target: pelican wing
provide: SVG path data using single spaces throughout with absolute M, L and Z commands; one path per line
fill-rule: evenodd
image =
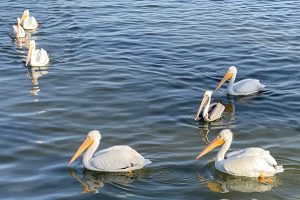
M 13 25 L 11 29 L 10 35 L 12 38 L 16 38 L 17 36 L 17 29 L 19 32 L 19 37 L 23 38 L 24 36 L 25 38 L 25 31 L 24 30 L 20 25 L 18 30 L 16 25 Z
M 253 148 L 248 148 L 242 149 L 238 151 L 236 151 L 229 153 L 226 155 L 227 159 L 234 159 L 246 157 L 256 157 L 265 158 L 267 162 L 271 165 L 277 165 L 277 163 L 275 159 L 270 155 L 270 152 L 260 148 L 255 148 L 255 147 Z
M 48 64 L 49 60 L 48 53 L 47 55 L 46 49 L 45 51 L 42 47 L 41 49 L 37 49 L 35 52 L 36 56 L 35 54 L 36 61 L 38 64 L 38 66 L 44 66 Z
M 17 35 L 17 26 L 15 25 L 13 25 L 10 32 L 10 36 L 13 38 L 15 38 Z
M 246 157 L 235 159 L 231 159 L 225 160 L 223 166 L 223 171 L 232 175 L 239 176 L 256 177 L 260 176 L 261 172 L 268 176 L 273 176 L 276 172 L 275 167 L 274 167 L 268 164 L 264 158 L 254 157 L 249 156 L 251 157 Z
M 234 91 L 237 93 L 245 94 L 249 94 L 257 92 L 263 89 L 265 87 L 261 84 L 260 84 L 259 80 L 255 79 L 245 79 L 235 83 L 233 86 Z
M 28 29 L 35 29 L 39 26 L 38 25 L 36 18 L 33 16 L 29 16 L 31 17 L 26 18 L 23 22 L 22 24 L 23 28 Z
M 114 146 L 95 153 L 94 157 L 92 158 L 90 162 L 92 166 L 100 171 L 109 171 L 113 172 L 124 171 L 129 171 L 129 169 L 137 169 L 141 168 L 146 165 L 151 163 L 152 162 L 146 159 L 133 149 L 131 147 L 121 145 L 123 146 Z
M 215 104 L 211 104 L 209 111 L 209 119 L 212 121 L 214 121 L 220 118 L 221 118 L 223 111 L 224 113 L 225 107 L 225 106 L 220 103 L 213 103 Z
M 276 160 L 271 156 L 269 152 L 259 148 L 248 148 L 233 152 L 227 155 L 227 158 L 216 166 L 221 171 L 234 175 L 239 176 L 258 177 L 262 172 L 267 176 L 271 176 L 278 172 L 282 172 L 283 170 L 282 166 L 277 166 Z

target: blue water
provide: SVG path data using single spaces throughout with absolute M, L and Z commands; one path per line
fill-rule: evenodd
M 1 88 L 0 133 L 0 199 L 109 199 L 299 199 L 300 158 L 299 154 L 300 132 L 300 44 L 300 2 L 295 0 L 279 1 L 179 1 L 121 0 L 113 1 L 79 0 L 19 1 L 7 0 L 1 3 L 0 14 L 0 82 Z M 231 151 L 247 147 L 260 147 L 268 150 L 286 170 L 274 177 L 274 185 L 259 184 L 255 179 L 225 175 L 215 170 L 213 162 L 217 149 L 199 160 L 194 160 L 200 150 L 224 128 L 230 128 L 235 133 Z M 97 173 L 85 170 L 79 160 L 69 169 L 66 164 L 91 129 L 99 129 L 103 136 L 100 149 L 120 144 L 129 145 L 154 162 L 144 169 L 135 172 L 132 178 L 129 174 Z M 223 119 L 211 124 L 196 123 L 193 118 L 205 89 L 214 89 L 230 65 L 238 66 L 237 79 L 258 78 L 267 87 L 267 91 L 251 97 L 230 98 L 226 96 L 226 85 L 212 99 L 227 105 Z M 23 61 L 27 55 L 26 40 L 20 48 L 8 35 L 10 28 L 27 7 L 40 23 L 39 28 L 27 37 L 36 40 L 38 48 L 45 48 L 50 56 L 49 68 L 26 68 Z

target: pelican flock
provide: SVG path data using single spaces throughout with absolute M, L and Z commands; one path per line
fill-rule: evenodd
M 215 168 L 222 172 L 236 176 L 257 177 L 260 182 L 268 183 L 272 183 L 272 179 L 267 178 L 284 171 L 283 166 L 277 164 L 276 160 L 271 156 L 269 152 L 259 148 L 248 148 L 230 153 L 225 156 L 231 145 L 232 139 L 232 132 L 226 128 L 220 132 L 216 139 L 207 146 L 196 158 L 197 160 L 218 146 L 222 146 L 216 157 Z M 82 161 L 84 167 L 90 170 L 108 172 L 130 172 L 142 168 L 150 164 L 150 160 L 146 159 L 135 150 L 128 146 L 123 145 L 115 146 L 96 152 L 101 140 L 101 135 L 99 131 L 94 130 L 89 132 L 85 140 L 75 153 L 69 162 L 69 166 L 85 151 Z M 254 94 L 262 90 L 265 86 L 261 84 L 259 80 L 255 79 L 246 79 L 236 82 L 237 68 L 232 65 L 217 86 L 215 92 L 229 79 L 227 90 L 228 95 L 249 95 Z M 211 122 L 221 118 L 225 108 L 221 103 L 211 103 L 212 91 L 206 90 L 195 117 L 196 122 L 202 119 L 205 121 Z M 25 30 L 30 30 L 38 28 L 38 23 L 35 17 L 31 16 L 27 8 L 21 18 L 17 18 L 17 24 L 13 26 L 10 35 L 15 38 L 19 38 L 27 36 Z M 36 44 L 34 40 L 31 40 L 30 43 L 25 66 L 38 67 L 46 66 L 49 62 L 49 56 L 45 49 L 36 49 Z
M 28 30 L 32 30 L 37 28 L 38 24 L 36 18 L 32 16 L 31 17 L 28 9 L 25 9 L 20 19 L 18 16 L 16 25 L 13 25 L 9 34 L 11 37 L 17 39 L 18 44 L 17 42 L 19 48 L 22 48 L 22 43 L 24 40 L 26 45 L 28 40 L 29 42 L 28 52 L 27 55 L 25 65 L 29 67 L 30 67 L 32 74 L 32 82 L 34 86 L 34 89 L 32 90 L 32 94 L 36 96 L 38 95 L 39 90 L 37 78 L 35 71 L 35 67 L 46 67 L 45 70 L 49 62 L 49 56 L 46 50 L 42 48 L 40 49 L 36 49 L 36 43 L 34 40 L 30 40 L 31 34 L 34 32 L 28 32 Z M 22 41 L 21 38 L 26 38 Z
M 23 13 L 22 17 L 21 18 L 21 23 L 24 29 L 28 30 L 32 30 L 37 28 L 38 27 L 38 23 L 35 17 L 34 16 L 30 16 L 29 10 L 27 8 Z
M 101 136 L 100 132 L 97 130 L 93 130 L 88 133 L 86 139 L 78 149 L 74 155 L 70 160 L 69 165 L 84 151 L 86 150 L 82 160 L 84 167 L 90 170 L 98 171 L 113 172 L 130 172 L 134 170 L 140 169 L 152 162 L 150 160 L 146 159 L 142 156 L 135 150 L 128 146 L 122 145 L 115 146 L 108 148 L 102 150 L 95 153 L 95 152 L 100 144 Z
M 205 91 L 204 95 L 198 110 L 195 116 L 195 120 L 198 121 L 201 119 L 205 120 L 203 121 L 211 122 L 221 118 L 223 113 L 225 109 L 225 106 L 220 103 L 215 103 L 211 104 L 211 101 L 212 91 Z
M 227 93 L 230 95 L 236 95 L 234 96 L 241 95 L 249 95 L 254 94 L 264 89 L 265 85 L 261 84 L 259 80 L 255 79 L 246 79 L 239 81 L 235 83 L 235 81 L 237 73 L 237 68 L 234 66 L 230 66 L 232 67 L 229 67 L 228 71 L 224 76 L 217 86 L 215 90 L 216 92 L 228 79 L 229 81 L 229 83 L 227 89 Z
M 254 177 L 258 177 L 259 181 L 263 182 L 272 183 L 272 179 L 265 177 L 270 177 L 277 173 L 284 172 L 283 166 L 278 165 L 275 159 L 270 155 L 269 151 L 259 148 L 247 148 L 237 151 L 231 152 L 225 156 L 231 145 L 233 135 L 231 131 L 226 129 L 221 131 L 215 140 L 210 143 L 195 159 L 198 159 L 206 154 L 210 151 L 218 146 L 222 145 L 216 157 L 215 165 L 216 169 L 224 173 L 230 174 L 236 176 Z
M 30 43 L 27 57 L 26 62 L 26 66 L 40 66 L 38 67 L 46 66 L 49 62 L 49 57 L 47 51 L 42 48 L 40 49 L 36 49 L 36 45 L 34 40 L 31 40 Z

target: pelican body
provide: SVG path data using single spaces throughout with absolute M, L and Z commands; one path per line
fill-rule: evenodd
M 260 181 L 273 182 L 263 177 L 273 176 L 274 174 L 279 173 L 284 171 L 283 166 L 279 166 L 274 158 L 270 155 L 269 151 L 266 151 L 260 148 L 247 148 L 227 154 L 225 158 L 226 151 L 227 152 L 231 145 L 232 139 L 232 133 L 229 129 L 225 129 L 220 132 L 216 139 L 209 144 L 197 157 L 196 160 L 203 156 L 216 147 L 222 145 L 216 157 L 215 166 L 216 169 L 224 173 L 230 174 L 235 176 L 254 177 L 258 177 Z
M 24 38 L 26 34 L 25 35 L 25 31 L 21 25 L 21 21 L 20 18 L 17 18 L 17 24 L 12 26 L 11 33 L 10 31 L 10 36 L 13 38 Z
M 134 170 L 140 169 L 152 162 L 150 160 L 146 159 L 142 156 L 135 150 L 128 146 L 123 145 L 110 147 L 102 150 L 95 153 L 96 150 L 100 144 L 101 136 L 100 132 L 98 130 L 94 130 L 89 132 L 86 139 L 79 148 L 71 159 L 69 165 L 85 150 L 86 150 L 82 160 L 84 167 L 90 170 L 96 171 L 113 172 L 130 172 Z
M 241 95 L 249 95 L 254 94 L 262 90 L 265 86 L 262 84 L 261 84 L 259 80 L 255 79 L 246 79 L 239 81 L 235 83 L 235 81 L 237 73 L 237 68 L 234 66 L 230 66 L 232 67 L 229 67 L 228 71 L 224 76 L 217 86 L 215 90 L 216 91 L 228 80 L 229 80 L 229 84 L 227 88 L 227 93 L 230 95 L 236 95 L 234 96 Z
M 35 17 L 34 16 L 30 16 L 29 10 L 27 8 L 23 13 L 22 17 L 21 18 L 21 22 L 24 29 L 28 30 L 32 30 L 37 28 L 38 27 L 38 23 Z
M 31 40 L 30 42 L 29 49 L 26 62 L 26 66 L 32 66 L 41 67 L 46 66 L 49 62 L 49 57 L 47 52 L 43 48 L 39 49 L 36 49 L 36 45 L 34 40 Z
M 195 121 L 197 121 L 201 120 L 201 118 L 205 121 L 210 122 L 214 121 L 222 117 L 222 113 L 224 112 L 225 108 L 225 106 L 220 103 L 216 103 L 210 104 L 211 102 L 212 91 L 205 91 L 204 95 L 198 110 L 195 116 Z

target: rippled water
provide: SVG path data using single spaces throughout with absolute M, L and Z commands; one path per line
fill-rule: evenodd
M 154 199 L 299 199 L 300 159 L 299 155 L 300 131 L 300 67 L 300 6 L 299 1 L 202 1 L 152 1 L 148 0 L 134 1 L 98 1 L 94 0 L 80 1 L 55 0 L 49 1 L 18 1 L 7 0 L 1 4 L 0 13 L 0 76 L 1 92 L 0 127 L 0 177 L 1 199 L 94 199 L 107 198 Z M 271 151 L 276 160 L 286 168 L 286 172 L 276 175 L 274 185 L 263 185 L 252 179 L 226 175 L 214 170 L 213 160 L 217 150 L 198 161 L 193 160 L 200 150 L 225 127 L 231 128 L 235 135 L 231 150 L 254 146 L 261 147 Z M 133 178 L 126 174 L 96 173 L 83 169 L 80 162 L 70 169 L 66 163 L 91 129 L 100 129 L 103 136 L 101 148 L 122 144 L 130 145 L 154 162 L 149 167 L 135 172 Z M 192 119 L 205 89 L 213 89 L 231 64 L 238 66 L 238 80 L 248 77 L 260 79 L 268 88 L 266 92 L 250 97 L 232 98 L 225 96 L 225 86 L 213 97 L 226 105 L 226 112 L 223 120 L 210 124 L 197 123 Z M 27 7 L 31 12 L 42 25 L 30 36 L 37 41 L 37 46 L 48 50 L 51 62 L 48 69 L 26 68 L 23 61 L 28 51 L 24 43 L 20 49 L 8 34 L 10 27 Z M 40 92 L 32 86 L 38 83 Z

